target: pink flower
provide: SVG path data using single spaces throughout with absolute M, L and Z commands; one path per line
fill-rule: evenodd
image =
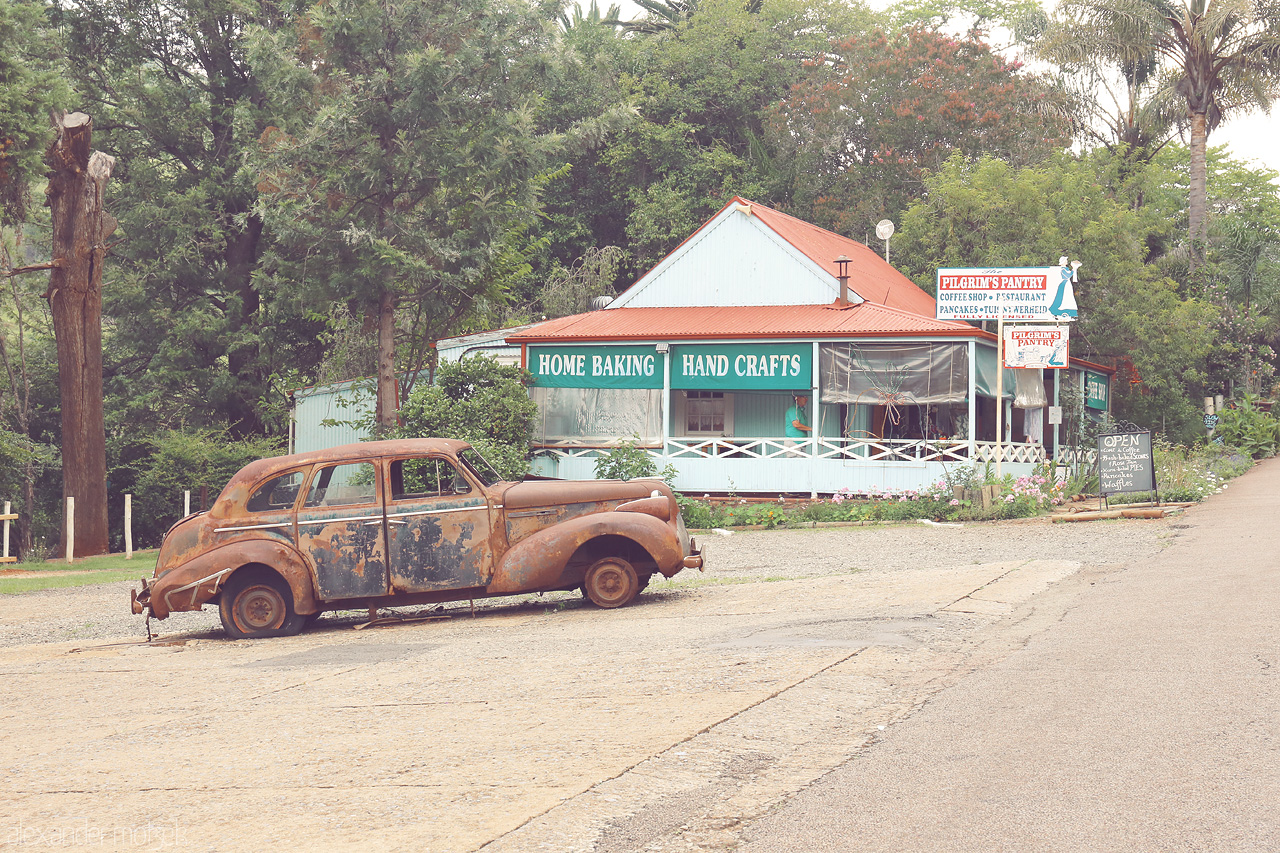
M 949 503 L 950 506 L 959 506 L 960 502 L 958 499 L 952 499 Z

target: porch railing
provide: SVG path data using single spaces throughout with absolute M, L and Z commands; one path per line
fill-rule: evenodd
M 961 440 L 877 439 L 818 438 L 817 443 L 807 439 L 739 437 L 679 437 L 667 439 L 664 455 L 662 442 L 638 445 L 652 455 L 672 461 L 695 459 L 733 460 L 807 458 L 850 462 L 883 463 L 887 462 L 994 463 L 999 455 L 1002 462 L 1037 463 L 1046 461 L 1044 447 L 1033 444 L 975 442 L 975 456 L 970 456 L 970 442 Z M 595 458 L 608 453 L 612 445 L 598 442 L 586 443 L 570 440 L 535 444 L 535 450 L 543 455 L 561 458 Z

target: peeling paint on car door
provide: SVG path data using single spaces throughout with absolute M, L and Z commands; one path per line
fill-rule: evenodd
M 387 508 L 390 578 L 393 591 L 406 593 L 481 587 L 487 583 L 492 569 L 490 539 L 490 513 L 487 496 L 448 459 L 436 457 L 418 457 L 390 461 L 391 498 Z
M 385 595 L 388 591 L 384 514 L 378 464 L 371 460 L 340 465 L 318 467 L 312 476 L 304 504 L 297 512 L 298 547 L 312 562 L 320 598 L 327 600 Z

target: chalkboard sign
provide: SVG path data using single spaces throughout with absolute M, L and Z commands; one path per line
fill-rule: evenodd
M 1150 431 L 1105 434 L 1098 436 L 1098 453 L 1100 484 L 1100 492 L 1103 496 L 1116 493 L 1152 491 L 1156 488 Z

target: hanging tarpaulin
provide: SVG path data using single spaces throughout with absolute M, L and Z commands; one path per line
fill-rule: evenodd
M 534 386 L 530 389 L 531 397 L 537 405 L 538 417 L 534 425 L 534 443 L 557 442 L 561 443 L 608 444 L 635 438 L 643 444 L 660 443 L 662 434 L 662 389 L 575 388 Z
M 1023 409 L 1036 409 L 1049 405 L 1045 389 L 1042 370 L 1037 369 L 1019 369 L 1014 372 L 1016 388 L 1013 407 Z
M 1077 317 L 1077 307 L 1073 288 L 1079 263 L 1067 265 L 1063 257 L 1061 266 L 1024 268 L 941 268 L 937 270 L 936 319 L 979 321 L 986 320 L 1069 321 Z
M 997 365 L 998 357 L 994 346 L 985 346 L 980 343 L 976 348 L 976 375 L 975 384 L 977 392 L 980 396 L 995 397 L 998 382 Z M 1005 367 L 1002 382 L 1003 397 L 1007 399 L 1012 398 L 1016 371 Z
M 1006 368 L 1035 368 L 1064 369 L 1068 367 L 1069 326 L 1025 325 L 1023 326 L 1005 326 L 1004 358 Z
M 837 343 L 821 345 L 819 349 L 820 387 L 821 402 L 880 405 L 910 405 L 963 402 L 967 399 L 968 383 L 967 344 L 942 343 L 870 344 Z

